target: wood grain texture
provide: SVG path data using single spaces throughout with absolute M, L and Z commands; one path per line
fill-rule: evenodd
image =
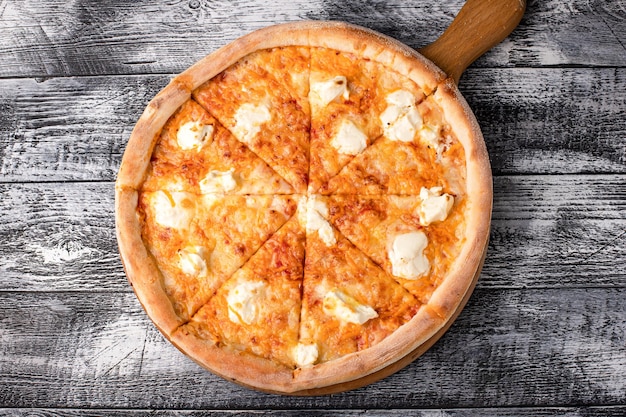
M 587 173 L 626 173 L 626 76 L 626 69 L 471 69 L 462 77 L 461 90 L 476 114 L 487 143 L 494 174 Z M 124 76 L 109 77 L 52 78 L 44 82 L 27 79 L 0 80 L 0 168 L 0 182 L 84 180 L 97 181 L 114 181 L 126 143 L 137 120 L 150 99 L 169 82 L 171 76 Z
M 417 361 L 398 373 L 369 387 L 346 393 L 322 397 L 288 397 L 262 394 L 233 385 L 202 370 L 165 341 L 148 320 L 132 294 L 104 294 L 76 293 L 34 294 L 26 293 L 0 294 L 0 333 L 2 340 L 0 362 L 0 403 L 20 408 L 29 407 L 213 409 L 346 409 L 433 408 L 446 404 L 447 408 L 470 407 L 538 407 L 556 404 L 575 404 L 579 406 L 618 405 L 626 402 L 626 337 L 623 323 L 626 318 L 626 293 L 624 289 L 566 290 L 477 290 L 456 323 L 436 345 Z
M 110 183 L 1 185 L 0 218 L 0 253 L 2 254 L 0 288 L 27 291 L 92 290 L 97 291 L 130 290 L 121 266 L 115 235 L 114 206 L 114 185 Z
M 172 0 L 155 2 L 28 0 L 17 2 L 0 1 L 0 408 L 0 416 L 155 415 L 213 416 L 268 415 L 272 416 L 373 415 L 404 416 L 626 416 L 626 118 L 626 5 L 623 0 L 532 0 L 515 32 L 472 65 L 461 78 L 460 87 L 477 116 L 489 149 L 494 175 L 494 205 L 490 247 L 477 289 L 456 323 L 434 347 L 406 369 L 369 387 L 332 396 L 303 398 L 261 394 L 233 385 L 202 370 L 165 341 L 143 312 L 125 278 L 116 249 L 113 215 L 113 183 L 129 134 L 148 101 L 178 73 L 212 51 L 246 33 L 276 23 L 307 19 L 343 20 L 385 33 L 417 49 L 435 40 L 449 24 L 465 0 L 440 2 L 409 0 L 332 0 L 246 1 Z
M 0 180 L 5 181 L 114 180 L 127 142 L 134 125 L 150 99 L 170 81 L 168 76 L 151 77 L 131 77 L 117 78 L 101 77 L 79 78 L 57 78 L 46 80 L 22 79 L 18 80 L 0 80 L 0 112 L 4 115 L 0 121 Z
M 24 2 L 3 2 L 0 14 L 0 77 L 35 77 L 112 74 L 178 73 L 208 53 L 250 31 L 273 24 L 303 19 L 324 20 L 342 20 L 368 27 L 396 38 L 414 48 L 419 48 L 436 39 L 450 23 L 463 4 L 462 0 L 445 2 L 391 1 L 296 0 L 276 2 L 255 1 L 211 1 L 201 0 L 148 2 L 127 2 L 111 0 L 96 3 L 51 1 L 43 5 L 33 0 Z M 474 65 L 483 67 L 504 66 L 529 67 L 563 65 L 624 66 L 626 62 L 625 44 L 626 34 L 626 9 L 621 1 L 577 0 L 568 2 L 551 0 L 547 1 L 530 1 L 520 28 Z
M 596 176 L 519 176 L 495 178 L 493 219 L 489 250 L 478 288 L 569 288 L 626 287 L 626 270 L 619 266 L 626 264 L 626 176 L 622 175 Z M 3 260 L 0 264 L 0 291 L 130 291 L 120 263 L 114 231 L 113 183 L 34 183 L 0 185 L 0 250 Z
M 491 408 L 449 409 L 445 408 L 431 409 L 418 409 L 414 408 L 402 409 L 379 409 L 331 410 L 308 409 L 302 410 L 166 410 L 148 409 L 143 410 L 131 409 L 118 409 L 114 410 L 100 409 L 0 409 L 0 416 L 59 417 L 73 417 L 77 416 L 92 417 L 104 417 L 124 415 L 141 417 L 143 416 L 228 417 L 261 416 L 280 417 L 315 417 L 332 415 L 337 417 L 376 416 L 405 417 L 409 415 L 416 417 L 471 417 L 475 416 L 490 417 L 554 417 L 558 416 L 577 417 L 601 416 L 608 417 L 623 417 L 626 412 L 626 407 L 618 406 L 608 406 L 606 407 L 554 407 L 536 408 L 532 407 L 524 408 Z
M 492 217 L 492 227 L 487 257 L 479 283 L 479 287 L 552 288 L 564 287 L 626 286 L 626 230 L 626 179 L 623 175 L 613 176 L 579 176 L 522 176 L 494 178 L 494 205 Z
M 477 117 L 487 144 L 493 171 L 498 174 L 515 173 L 555 173 L 626 172 L 626 71 L 622 69 L 552 69 L 538 70 L 532 69 L 496 70 L 469 70 L 461 79 L 460 88 Z

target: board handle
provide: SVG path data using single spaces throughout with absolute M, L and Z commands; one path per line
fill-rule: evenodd
M 461 75 L 470 64 L 487 51 L 507 37 L 519 23 L 524 13 L 526 6 L 526 0 L 467 0 L 451 24 L 437 40 L 418 51 L 434 63 L 458 84 Z

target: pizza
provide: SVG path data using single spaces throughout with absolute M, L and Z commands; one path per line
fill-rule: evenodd
M 213 53 L 173 79 L 149 104 L 129 138 L 116 183 L 116 222 L 119 247 L 127 277 L 146 312 L 167 339 L 196 362 L 224 378 L 261 391 L 295 394 L 330 393 L 361 386 L 394 372 L 417 357 L 441 336 L 462 308 L 472 290 L 484 259 L 490 222 L 492 188 L 489 161 L 477 122 L 452 81 L 421 55 L 388 38 L 363 28 L 339 23 L 304 22 L 280 25 L 254 32 Z

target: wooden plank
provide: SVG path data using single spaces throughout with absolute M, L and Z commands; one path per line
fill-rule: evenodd
M 491 155 L 494 174 L 587 173 L 626 173 L 626 76 L 626 69 L 476 69 L 468 71 L 461 81 L 462 91 L 476 113 Z M 32 79 L 0 80 L 0 173 L 1 182 L 84 180 L 114 180 L 130 132 L 148 102 L 169 80 L 170 76 L 125 76 L 111 77 L 56 78 L 39 83 Z
M 134 125 L 150 99 L 169 82 L 170 77 L 164 76 L 115 78 L 103 77 L 50 79 L 42 83 L 32 79 L 14 80 L 0 80 L 0 112 L 4 115 L 0 120 L 0 177 L 4 182 L 13 181 L 114 180 L 127 142 Z
M 494 178 L 494 204 L 492 216 L 492 227 L 487 257 L 478 286 L 483 287 L 505 288 L 548 287 L 626 286 L 626 271 L 622 266 L 626 264 L 626 179 L 623 175 L 611 176 L 582 176 L 522 176 Z
M 585 70 L 577 69 L 561 69 L 547 70 L 519 69 L 515 70 L 470 70 L 461 79 L 460 88 L 477 117 L 488 147 L 493 171 L 498 174 L 521 173 L 576 173 L 599 172 L 626 172 L 626 102 L 626 71 L 619 69 Z
M 0 212 L 4 213 L 0 220 L 0 250 L 2 260 L 0 268 L 2 276 L 0 288 L 27 291 L 90 290 L 98 291 L 107 290 L 130 290 L 121 266 L 115 235 L 114 206 L 114 187 L 112 183 L 41 184 L 0 185 Z
M 236 38 L 256 29 L 278 23 L 308 19 L 319 20 L 342 20 L 372 28 L 395 38 L 415 48 L 423 46 L 437 38 L 449 24 L 462 5 L 464 0 L 444 2 L 417 1 L 408 3 L 402 0 L 384 1 L 294 0 L 275 2 L 255 1 L 171 2 L 122 2 L 110 0 L 94 3 L 82 1 L 68 5 L 63 1 L 49 1 L 44 8 L 38 1 L 2 3 L 0 16 L 0 77 L 35 77 L 110 74 L 173 73 L 180 72 L 205 55 Z M 625 66 L 624 41 L 626 34 L 625 16 L 620 2 L 550 1 L 530 2 L 519 28 L 510 37 L 478 61 L 476 66 L 525 66 L 564 65 Z
M 590 176 L 516 176 L 495 178 L 494 205 L 491 238 L 487 257 L 478 286 L 483 288 L 572 287 L 626 287 L 626 271 L 618 266 L 626 264 L 626 177 L 622 175 Z M 113 183 L 33 183 L 0 185 L 0 253 L 3 260 L 0 264 L 0 291 L 130 291 L 120 263 L 114 231 Z
M 148 409 L 144 410 L 130 409 L 118 409 L 114 410 L 100 409 L 0 409 L 0 416 L 57 417 L 63 416 L 68 417 L 80 416 L 85 417 L 104 417 L 124 415 L 131 416 L 175 416 L 198 417 L 204 416 L 219 417 L 259 416 L 282 417 L 312 417 L 332 415 L 336 417 L 371 416 L 379 416 L 404 417 L 408 415 L 416 417 L 472 417 L 478 415 L 484 417 L 550 417 L 554 416 L 583 417 L 590 416 L 623 417 L 626 412 L 626 406 L 601 406 L 597 407 L 504 408 L 488 408 L 454 409 L 441 408 L 433 409 L 385 409 L 325 410 L 314 409 L 294 410 L 164 410 Z
M 11 293 L 0 294 L 0 335 L 2 339 L 0 361 L 0 405 L 14 407 L 129 408 L 241 410 L 252 409 L 367 409 L 406 408 L 539 407 L 557 404 L 575 404 L 579 406 L 622 405 L 626 403 L 626 364 L 625 331 L 626 293 L 624 289 L 566 290 L 478 290 L 453 327 L 435 346 L 417 361 L 398 373 L 373 385 L 351 392 L 322 397 L 292 397 L 261 394 L 229 383 L 204 371 L 166 342 L 145 317 L 132 294 L 59 293 L 55 294 Z

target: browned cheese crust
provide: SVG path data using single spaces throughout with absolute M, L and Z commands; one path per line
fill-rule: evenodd
M 483 261 L 489 233 L 492 199 L 492 181 L 488 155 L 476 120 L 454 83 L 427 59 L 401 43 L 365 28 L 337 22 L 301 22 L 274 26 L 251 33 L 210 54 L 177 77 L 151 100 L 131 134 L 116 181 L 116 231 L 126 275 L 145 311 L 168 340 L 197 363 L 225 379 L 266 392 L 306 395 L 330 393 L 362 386 L 395 372 L 425 351 L 448 328 L 472 292 Z M 430 262 L 421 273 L 410 272 L 416 264 L 397 263 L 393 253 L 398 235 L 413 233 L 427 239 L 429 245 L 419 251 Z M 363 148 L 337 154 L 338 145 L 331 145 L 344 119 L 363 132 Z M 320 106 L 313 90 L 335 76 L 345 76 L 350 91 Z M 443 220 L 424 221 L 422 217 L 427 191 L 453 200 Z M 193 145 L 181 145 L 178 133 L 187 122 L 200 122 L 190 129 Z M 250 77 L 259 81 L 234 91 L 235 85 Z M 210 134 L 193 137 L 195 130 L 208 127 Z M 355 68 L 344 67 L 353 59 Z

